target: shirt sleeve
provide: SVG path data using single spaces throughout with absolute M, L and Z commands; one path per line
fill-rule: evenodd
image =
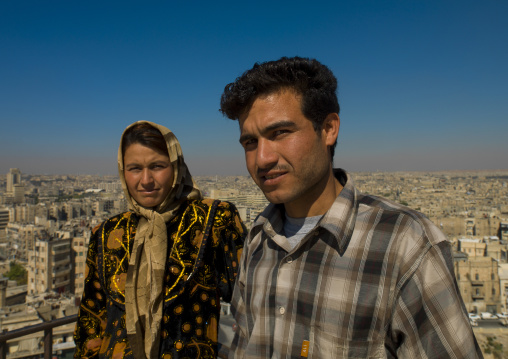
M 84 286 L 84 290 L 79 309 L 77 322 L 74 333 L 74 339 L 76 346 L 74 358 L 98 358 L 104 331 L 106 324 L 106 295 L 103 289 L 98 273 L 98 258 L 97 253 L 101 229 L 96 228 L 93 232 L 90 240 L 86 262 L 86 268 Z
M 223 301 L 230 302 L 238 270 L 238 266 L 243 248 L 244 241 L 247 231 L 241 219 L 238 211 L 233 204 L 226 202 L 221 202 L 217 209 L 214 221 L 213 234 L 218 245 L 215 261 L 215 267 L 218 273 L 219 282 L 218 287 Z
M 416 271 L 401 289 L 386 342 L 387 350 L 391 350 L 397 358 L 483 358 L 472 329 L 454 276 L 453 263 L 449 242 L 443 241 L 431 247 L 419 263 Z

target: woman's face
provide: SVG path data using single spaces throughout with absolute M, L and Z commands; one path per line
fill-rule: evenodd
M 174 172 L 168 155 L 154 150 L 138 143 L 135 143 L 128 146 L 125 151 L 123 158 L 124 164 L 124 175 L 129 193 L 141 206 L 149 208 L 159 205 L 166 198 L 172 187 L 174 176 Z

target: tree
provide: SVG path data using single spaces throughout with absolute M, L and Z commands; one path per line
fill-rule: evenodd
M 11 262 L 10 263 L 10 268 L 8 272 L 4 275 L 10 280 L 14 280 L 16 281 L 18 285 L 22 285 L 27 284 L 27 272 L 24 267 L 20 264 L 14 261 L 13 261 Z

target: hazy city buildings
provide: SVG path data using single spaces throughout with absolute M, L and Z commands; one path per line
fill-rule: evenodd
M 12 260 L 20 264 L 27 270 L 27 285 L 19 285 L 15 282 L 0 278 L 0 330 L 9 330 L 49 320 L 75 312 L 83 291 L 87 252 L 91 229 L 110 216 L 128 210 L 118 176 L 55 176 L 23 174 L 19 169 L 12 169 L 5 175 L 0 175 L 0 270 L 6 273 Z M 508 312 L 508 171 L 489 172 L 395 173 L 353 173 L 352 177 L 359 190 L 388 198 L 424 213 L 447 235 L 454 249 L 455 271 L 458 285 L 468 312 Z M 205 196 L 232 202 L 236 205 L 245 224 L 248 228 L 268 203 L 264 196 L 249 176 L 200 176 L 194 178 Z M 41 351 L 40 340 L 34 340 L 31 345 L 21 340 L 9 348 L 21 355 L 18 348 L 23 347 L 33 355 Z M 72 326 L 61 331 L 55 340 L 72 347 Z

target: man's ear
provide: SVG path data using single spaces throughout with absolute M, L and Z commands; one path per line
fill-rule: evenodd
M 323 123 L 322 130 L 322 135 L 325 136 L 326 144 L 328 146 L 333 146 L 335 143 L 338 136 L 340 125 L 340 118 L 338 113 L 329 113 L 326 117 Z

